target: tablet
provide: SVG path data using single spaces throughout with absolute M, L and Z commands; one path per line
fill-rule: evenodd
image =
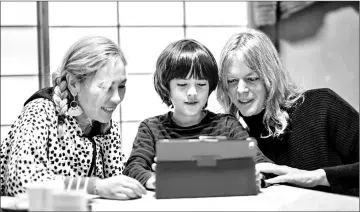
M 254 140 L 241 140 L 212 137 L 201 137 L 198 139 L 169 139 L 159 140 L 156 144 L 157 167 L 156 170 L 156 198 L 160 199 L 165 198 L 207 197 L 223 196 L 253 195 L 257 194 L 255 175 L 255 162 L 256 150 Z

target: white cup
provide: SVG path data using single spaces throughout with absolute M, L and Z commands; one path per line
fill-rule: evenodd
M 51 198 L 52 210 L 57 211 L 88 211 L 87 206 L 87 194 L 83 191 L 67 191 L 63 190 L 65 191 L 56 191 L 52 192 Z
M 56 181 L 36 182 L 30 183 L 25 186 L 27 191 L 29 204 L 29 211 L 52 211 L 52 207 L 51 198 L 52 192 L 56 191 L 60 191 L 64 189 L 64 186 L 63 181 L 54 180 Z

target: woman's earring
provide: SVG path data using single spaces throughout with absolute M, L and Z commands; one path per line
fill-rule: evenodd
M 83 111 L 79 105 L 78 104 L 76 100 L 74 99 L 70 104 L 70 108 L 67 110 L 69 111 L 67 111 L 70 116 L 80 116 L 83 112 Z

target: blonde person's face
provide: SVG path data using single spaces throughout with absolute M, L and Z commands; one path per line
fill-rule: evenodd
M 243 116 L 252 116 L 260 113 L 265 105 L 266 97 L 266 89 L 264 84 L 259 75 L 253 70 L 248 67 L 240 60 L 236 57 L 232 57 L 232 60 L 226 70 L 227 72 L 227 81 L 229 89 L 229 95 L 231 100 L 238 109 Z
M 94 77 L 90 81 L 82 83 L 80 92 L 78 95 L 79 103 L 83 110 L 86 116 L 93 120 L 96 120 L 102 123 L 106 123 L 110 121 L 113 113 L 116 108 L 123 99 L 125 94 L 126 87 L 125 86 L 127 80 L 126 75 L 125 67 L 123 63 L 120 59 L 115 60 L 109 60 L 105 66 L 98 70 Z
M 174 79 L 170 81 L 170 98 L 174 107 L 174 117 L 181 117 L 186 118 L 197 117 L 201 117 L 201 112 L 208 99 L 209 85 L 208 80 L 202 80 L 191 78 L 185 79 Z

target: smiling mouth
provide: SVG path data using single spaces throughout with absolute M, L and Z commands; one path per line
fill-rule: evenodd
M 239 100 L 237 101 L 241 104 L 247 104 L 253 102 L 251 101 L 255 101 L 252 99 L 250 100 Z
M 112 112 L 116 109 L 113 107 L 102 107 L 103 110 L 108 113 L 114 113 Z

